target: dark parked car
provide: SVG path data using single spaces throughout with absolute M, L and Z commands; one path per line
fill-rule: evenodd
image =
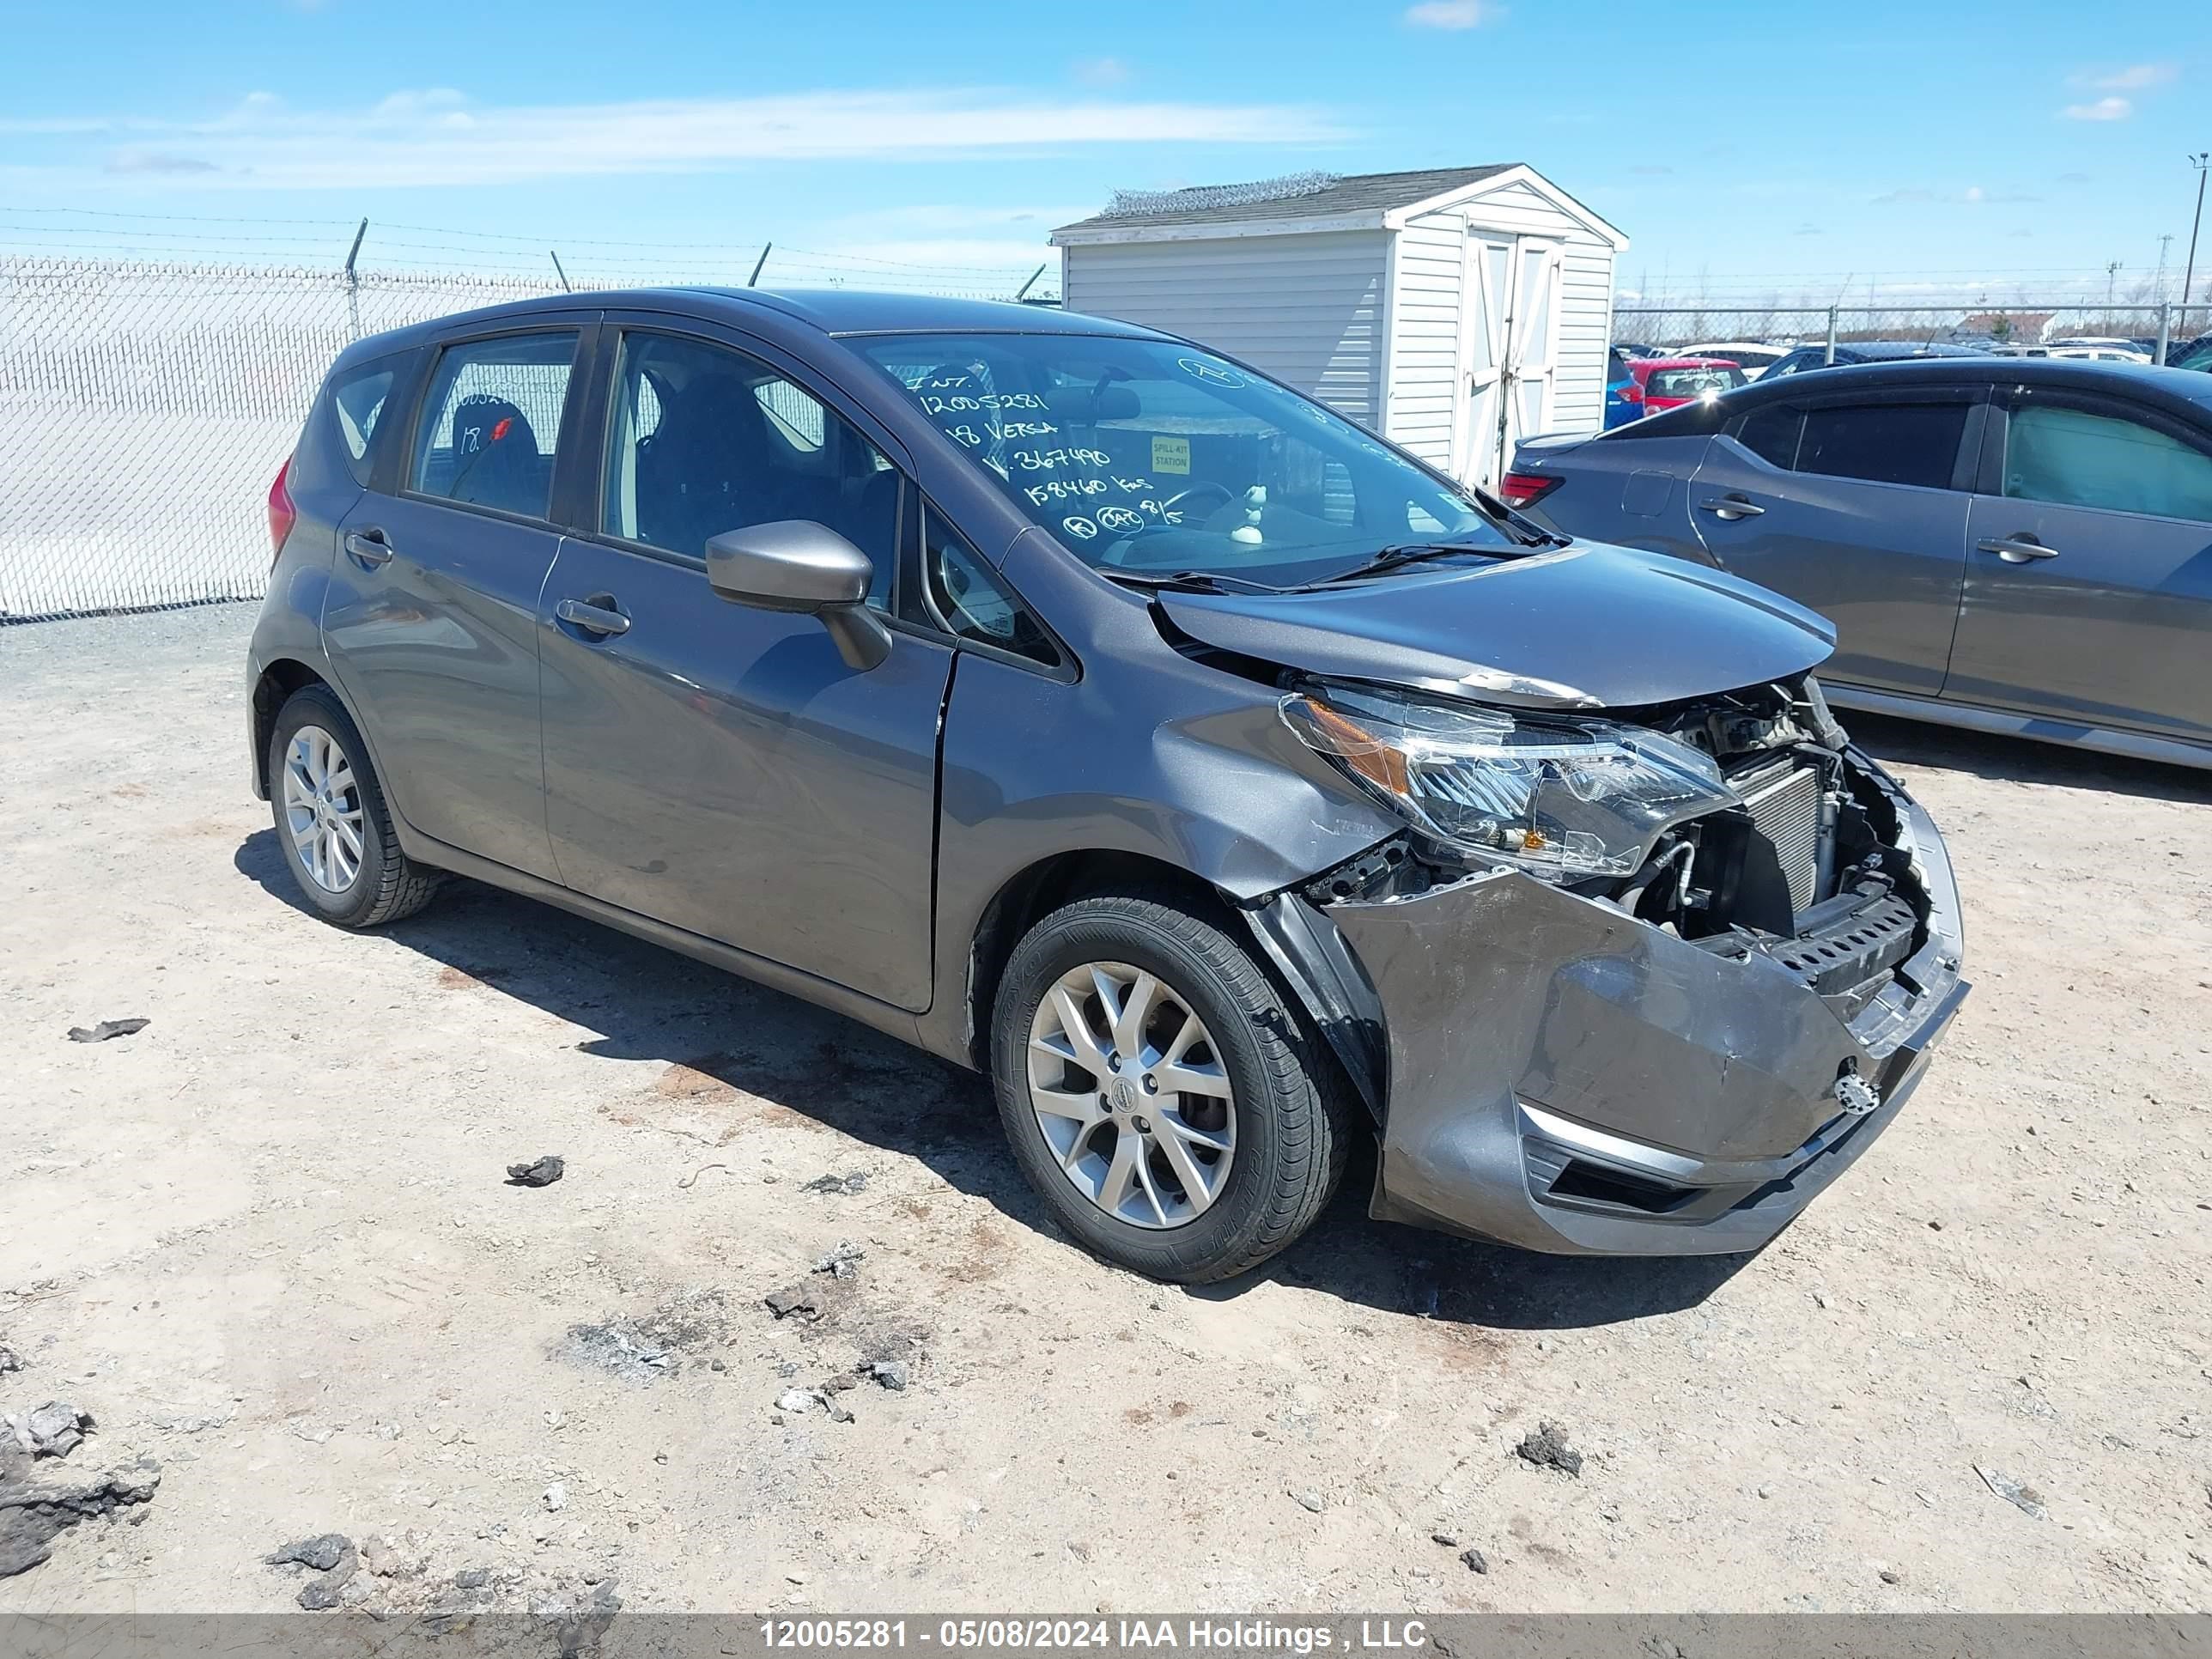
M 1814 369 L 1877 362 L 1984 356 L 1984 349 L 1972 345 L 1908 341 L 1856 341 L 1837 343 L 1832 363 L 1826 343 L 1798 347 L 1767 368 L 1761 380 L 1782 378 Z
M 1840 644 L 1822 674 L 1835 702 L 2139 757 L 2212 767 L 2212 379 L 2186 371 L 2058 360 L 1984 357 L 1873 366 L 1778 378 L 1595 441 L 1540 437 L 1522 445 L 1509 483 L 1510 496 L 1565 532 L 1665 551 L 1778 589 L 1834 621 Z
M 1241 363 L 1139 327 L 1024 307 L 871 295 L 692 290 L 549 299 L 442 320 L 358 343 L 341 355 L 268 501 L 276 556 L 248 669 L 252 767 L 306 904 L 342 927 L 405 916 L 452 871 L 564 907 L 836 1010 L 990 1076 L 1015 1158 L 1061 1224 L 1103 1256 L 1170 1279 L 1231 1275 L 1295 1238 L 1328 1198 L 1355 1133 L 1379 1137 L 1375 1213 L 1567 1253 L 1755 1249 L 1861 1154 L 1900 1109 L 1963 993 L 1956 899 L 1942 842 L 1922 809 L 1836 727 L 1811 673 L 1832 639 L 1817 617 L 1721 573 L 1553 538 Z

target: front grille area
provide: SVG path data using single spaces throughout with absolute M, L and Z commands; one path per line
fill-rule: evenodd
M 1777 851 L 1795 910 L 1809 908 L 1816 896 L 1823 803 L 1820 775 L 1814 769 L 1786 760 L 1732 777 L 1731 783 L 1744 801 L 1755 828 L 1771 842 Z

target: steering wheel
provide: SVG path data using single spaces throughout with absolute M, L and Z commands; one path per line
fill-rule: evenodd
M 1205 480 L 1189 486 L 1160 503 L 1163 514 L 1180 509 L 1182 504 L 1192 497 L 1209 494 L 1218 495 L 1222 505 L 1226 506 L 1233 503 L 1239 498 L 1237 493 L 1218 481 Z

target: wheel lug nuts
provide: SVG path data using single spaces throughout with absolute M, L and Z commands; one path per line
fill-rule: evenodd
M 1141 1116 L 1133 1119 L 1133 1127 L 1140 1133 L 1149 1133 L 1149 1125 L 1147 1120 Z
M 1157 1093 L 1158 1089 L 1158 1080 L 1153 1075 L 1147 1073 L 1142 1078 L 1142 1085 L 1147 1093 Z
M 1109 1054 L 1108 1063 L 1109 1070 L 1117 1073 L 1121 1070 L 1121 1058 L 1117 1052 Z

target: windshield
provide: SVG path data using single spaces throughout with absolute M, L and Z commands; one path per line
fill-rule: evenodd
M 1167 342 L 1088 335 L 926 335 L 860 338 L 848 343 L 893 377 L 938 427 L 967 450 L 1006 494 L 1079 559 L 1109 574 L 1212 573 L 1281 586 L 1319 579 L 1364 562 L 1385 546 L 1440 540 L 1498 550 L 1520 544 L 1468 495 L 1441 482 L 1330 410 L 1198 349 Z

